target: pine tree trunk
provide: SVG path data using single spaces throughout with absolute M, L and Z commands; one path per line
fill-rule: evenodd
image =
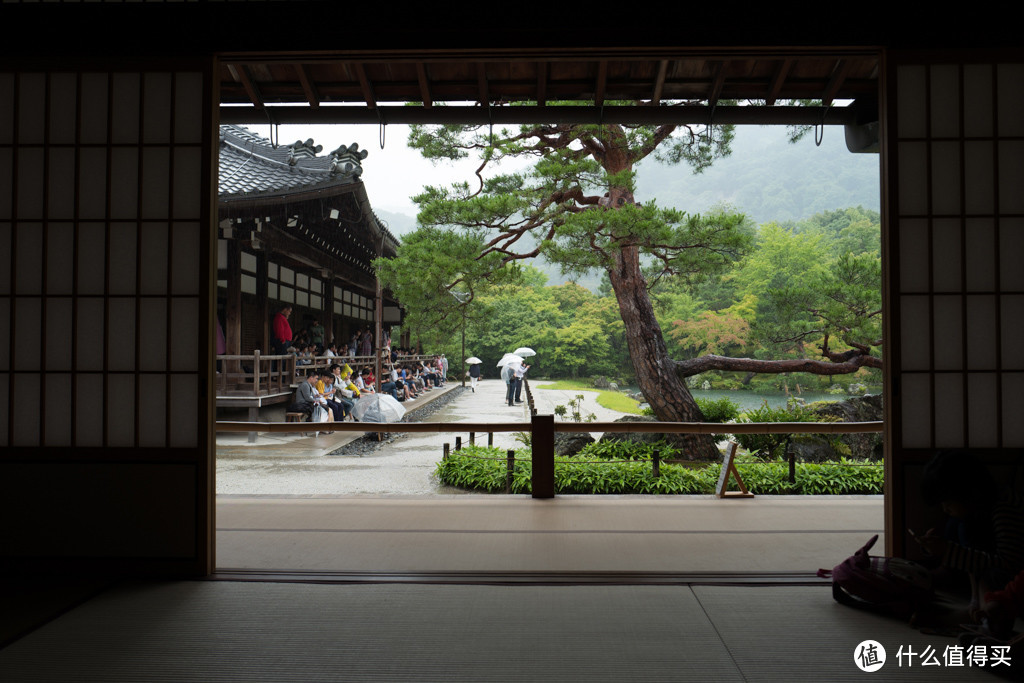
M 703 421 L 703 415 L 683 381 L 677 374 L 670 358 L 647 291 L 639 260 L 639 250 L 635 247 L 626 247 L 615 255 L 615 267 L 608 274 L 619 305 L 630 355 L 640 388 L 659 421 Z M 720 455 L 712 435 L 686 434 L 677 436 L 686 449 L 683 457 L 698 460 L 719 459 Z

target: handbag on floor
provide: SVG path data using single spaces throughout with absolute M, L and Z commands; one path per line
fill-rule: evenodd
M 850 606 L 909 619 L 922 605 L 932 600 L 934 596 L 930 572 L 923 566 L 903 558 L 871 556 L 867 553 L 878 539 L 877 533 L 853 555 L 831 570 L 818 569 L 818 577 L 833 578 L 833 597 L 839 603 Z

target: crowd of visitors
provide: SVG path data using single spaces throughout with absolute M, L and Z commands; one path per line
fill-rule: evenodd
M 301 412 L 328 421 L 351 420 L 353 402 L 363 393 L 384 393 L 399 401 L 410 400 L 445 384 L 449 368 L 448 359 L 442 354 L 426 360 L 414 350 L 393 346 L 387 331 L 383 334 L 382 363 L 382 378 L 375 377 L 373 367 L 368 364 L 354 372 L 348 362 L 360 357 L 374 356 L 373 335 L 369 327 L 361 328 L 352 334 L 347 344 L 341 346 L 333 339 L 324 344 L 326 331 L 319 321 L 310 319 L 304 328 L 294 334 L 289 320 L 293 309 L 286 305 L 273 317 L 271 329 L 275 354 L 295 354 L 297 370 L 305 375 L 305 380 L 298 386 L 290 412 Z M 325 411 L 327 418 L 317 413 L 317 405 Z

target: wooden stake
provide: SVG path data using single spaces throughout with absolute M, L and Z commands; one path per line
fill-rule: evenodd
M 724 457 L 720 476 L 717 484 L 716 491 L 719 498 L 750 498 L 755 497 L 746 488 L 739 473 L 735 465 L 734 458 L 739 444 L 731 441 Z M 739 492 L 728 492 L 726 491 L 730 474 L 734 477 L 740 490 Z

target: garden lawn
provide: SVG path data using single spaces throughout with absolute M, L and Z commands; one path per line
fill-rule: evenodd
M 542 385 L 535 384 L 535 388 L 540 389 L 570 391 L 598 392 L 597 403 L 604 408 L 622 413 L 633 414 L 641 414 L 638 402 L 619 391 L 597 389 L 580 380 L 561 380 Z

